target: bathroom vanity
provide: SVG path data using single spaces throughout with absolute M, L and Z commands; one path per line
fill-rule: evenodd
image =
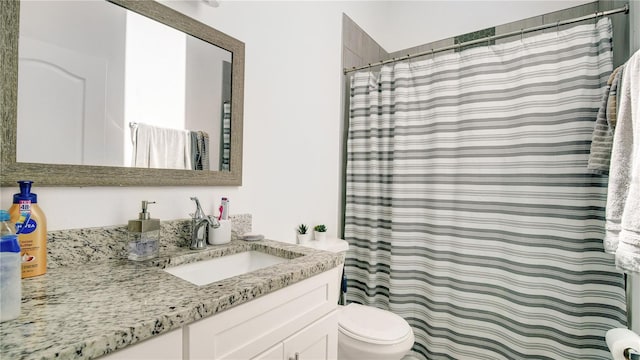
M 181 248 L 162 254 L 160 258 L 137 263 L 126 260 L 111 260 L 83 266 L 68 266 L 50 269 L 46 275 L 23 281 L 23 299 L 21 315 L 17 319 L 0 324 L 0 358 L 23 359 L 91 359 L 101 357 L 105 359 L 284 359 L 335 359 L 337 350 L 337 302 L 343 255 L 270 240 L 252 242 L 235 240 L 230 243 L 198 251 Z M 287 258 L 285 262 L 199 286 L 172 275 L 162 269 L 248 251 L 256 251 Z
M 224 312 L 186 325 L 181 328 L 126 348 L 103 358 L 108 360 L 149 359 L 240 359 L 283 360 L 296 359 L 296 353 L 299 359 L 337 359 L 337 291 L 336 280 L 342 274 L 338 267 L 328 271 Z

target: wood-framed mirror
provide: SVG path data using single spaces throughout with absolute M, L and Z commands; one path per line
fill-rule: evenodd
M 205 117 L 215 117 L 224 127 L 211 137 L 223 139 L 224 144 L 212 143 L 214 161 L 211 167 L 196 167 L 193 161 L 182 168 L 169 167 L 165 168 L 147 164 L 115 164 L 109 159 L 105 165 L 91 161 L 91 151 L 126 160 L 132 155 L 120 150 L 122 145 L 103 147 L 100 151 L 84 150 L 106 137 L 106 126 L 93 131 L 94 136 L 88 135 L 87 126 L 81 118 L 92 118 L 85 103 L 76 107 L 72 106 L 70 111 L 47 110 L 47 104 L 29 103 L 24 95 L 25 89 L 36 88 L 43 91 L 30 97 L 53 103 L 64 103 L 62 92 L 57 84 L 47 87 L 36 82 L 45 77 L 40 73 L 26 74 L 22 56 L 32 50 L 23 47 L 32 40 L 21 38 L 21 4 L 19 0 L 0 1 L 0 44 L 1 48 L 0 71 L 0 121 L 1 129 L 0 184 L 13 187 L 17 180 L 29 179 L 41 186 L 193 186 L 201 185 L 236 186 L 242 185 L 242 156 L 244 64 L 244 43 L 157 2 L 148 0 L 109 0 L 102 3 L 117 9 L 125 9 L 129 17 L 145 17 L 183 34 L 189 51 L 189 42 L 200 43 L 199 48 L 216 47 L 229 53 L 225 67 L 228 99 L 219 96 L 216 101 L 199 96 L 210 92 L 199 85 L 193 86 L 182 78 L 159 88 L 175 89 L 171 84 L 187 82 L 186 95 L 156 94 L 151 107 L 162 106 L 165 102 L 161 96 L 182 98 L 178 110 L 183 122 L 198 112 L 190 109 L 196 107 L 202 113 L 209 106 Z M 107 113 L 112 123 L 115 117 L 121 131 L 117 137 L 123 145 L 129 140 L 135 145 L 133 134 L 140 118 L 140 125 L 169 111 L 162 109 L 151 115 L 129 110 L 134 116 L 115 116 L 108 112 L 115 108 L 125 114 L 126 109 L 111 107 L 104 111 L 100 106 L 94 113 Z M 206 70 L 188 70 L 195 62 L 200 65 L 214 63 L 186 54 L 180 60 L 186 76 L 205 78 Z M 67 151 L 75 155 L 84 151 L 78 160 L 58 160 L 45 158 L 56 151 L 56 144 L 67 144 L 78 142 Z M 39 115 L 50 123 L 23 122 L 24 114 L 30 114 L 43 108 Z M 107 46 L 86 31 L 74 29 L 66 32 L 80 33 L 103 48 Z M 186 146 L 195 147 L 195 134 L 201 134 L 200 128 L 184 128 L 188 138 L 192 133 L 194 142 Z M 55 120 L 71 118 L 79 112 L 78 122 L 62 126 Z M 150 58 L 138 61 L 138 69 L 144 69 L 157 62 Z M 119 103 L 138 104 L 138 98 L 119 99 Z M 111 39 L 117 36 L 110 30 L 99 30 Z M 141 46 L 132 45 L 127 54 L 132 53 Z M 114 73 L 117 67 L 109 63 L 109 72 Z M 24 82 L 31 78 L 37 81 L 30 86 Z M 128 88 L 122 85 L 122 92 L 132 87 L 126 79 Z M 89 87 L 86 81 L 81 83 L 82 90 Z M 150 90 L 138 90 L 137 94 L 145 94 Z M 24 2 L 25 15 L 30 2 Z M 110 95 L 121 93 L 110 88 Z M 127 64 L 129 73 L 136 68 Z M 81 64 L 91 63 L 82 57 Z M 151 43 L 143 37 L 141 44 Z M 77 133 L 78 128 L 84 129 L 85 133 Z M 75 61 L 79 56 L 67 56 Z M 128 30 L 134 27 L 127 21 Z M 95 98 L 109 98 L 103 94 Z M 83 3 L 70 1 L 69 5 Z M 39 149 L 32 154 L 30 148 Z M 154 80 L 154 74 L 146 78 Z M 91 19 L 95 24 L 101 21 Z M 155 55 L 164 61 L 165 57 Z M 74 141 L 81 137 L 84 141 Z M 107 83 L 112 80 L 100 80 Z M 55 7 L 57 2 L 50 2 Z M 96 14 L 92 9 L 89 13 Z

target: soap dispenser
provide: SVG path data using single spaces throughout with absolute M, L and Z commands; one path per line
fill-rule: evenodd
M 147 210 L 148 204 L 155 204 L 155 202 L 146 201 L 142 201 L 142 210 L 139 214 L 138 219 L 128 221 L 128 259 L 138 261 L 148 260 L 157 257 L 159 254 L 160 226 L 160 219 L 150 219 L 150 214 Z

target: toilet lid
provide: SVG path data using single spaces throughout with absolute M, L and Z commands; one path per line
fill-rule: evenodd
M 373 307 L 360 305 L 361 304 L 351 303 L 342 309 L 339 315 L 339 328 L 344 334 L 367 342 L 381 344 L 386 344 L 399 342 L 405 339 L 412 331 L 408 323 L 401 317 L 393 313 Z

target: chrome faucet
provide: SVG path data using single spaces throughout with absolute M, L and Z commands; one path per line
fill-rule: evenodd
M 202 209 L 199 201 L 197 197 L 191 197 L 190 199 L 196 202 L 196 212 L 189 215 L 192 217 L 191 226 L 191 240 L 190 249 L 197 250 L 205 249 L 208 235 L 208 228 L 218 228 L 220 225 L 218 221 L 212 216 L 206 216 Z

